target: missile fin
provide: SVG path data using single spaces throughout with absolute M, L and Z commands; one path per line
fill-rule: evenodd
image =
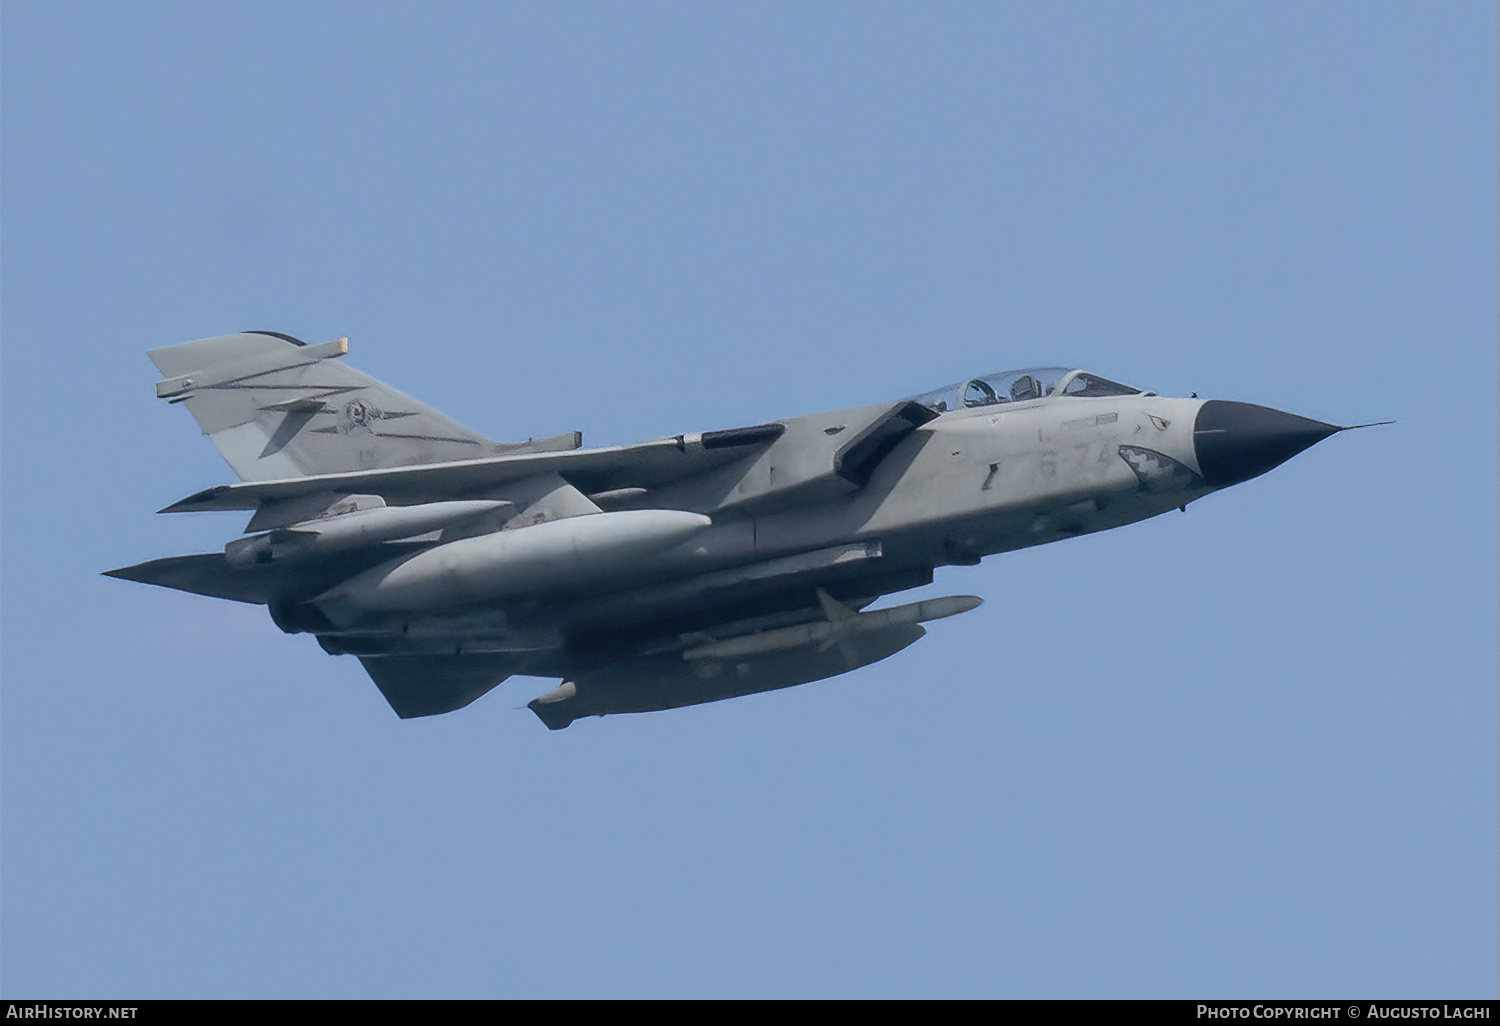
M 856 611 L 832 598 L 824 589 L 818 587 L 816 594 L 826 618 L 831 622 L 850 619 L 857 615 Z

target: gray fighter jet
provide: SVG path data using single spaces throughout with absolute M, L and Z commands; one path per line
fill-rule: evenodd
M 956 595 L 871 610 L 880 597 L 929 584 L 936 568 L 1142 521 L 1261 474 L 1344 428 L 1240 402 L 1159 397 L 1076 368 L 1038 368 L 991 374 L 903 400 L 605 448 L 582 448 L 580 434 L 496 444 L 340 362 L 348 340 L 312 346 L 274 332 L 250 332 L 154 350 L 160 399 L 185 404 L 242 482 L 201 490 L 161 512 L 253 510 L 244 534 L 217 552 L 166 558 L 107 572 L 110 576 L 265 606 L 283 632 L 313 634 L 327 653 L 356 655 L 399 717 L 426 716 L 462 708 L 514 674 L 563 680 L 528 705 L 548 728 L 561 729 L 579 717 L 670 709 L 814 682 L 893 656 L 925 635 L 921 623 L 971 610 L 981 599 Z

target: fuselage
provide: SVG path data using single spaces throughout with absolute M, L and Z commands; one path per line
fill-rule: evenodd
M 712 524 L 648 559 L 598 560 L 591 573 L 532 576 L 521 591 L 501 568 L 492 591 L 411 582 L 401 569 L 422 560 L 435 563 L 445 546 L 368 572 L 363 579 L 402 578 L 401 587 L 423 599 L 406 610 L 369 597 L 367 615 L 343 640 L 321 630 L 330 651 L 437 652 L 537 649 L 536 671 L 566 675 L 574 660 L 559 639 L 584 634 L 585 662 L 597 658 L 599 633 L 630 636 L 639 623 L 687 628 L 738 612 L 757 615 L 777 610 L 777 596 L 801 596 L 816 587 L 846 584 L 844 593 L 870 598 L 930 581 L 933 567 L 976 563 L 982 557 L 1130 524 L 1183 506 L 1209 492 L 1195 444 L 1195 425 L 1206 401 L 1134 395 L 1057 396 L 946 411 L 917 428 L 884 457 L 863 487 L 817 500 L 793 480 L 786 499 L 740 501 L 712 481 L 692 480 L 638 497 L 651 508 L 682 510 L 711 518 Z M 854 408 L 783 420 L 789 431 L 750 467 L 727 467 L 739 490 L 759 473 L 770 487 L 793 476 L 806 451 L 799 439 L 836 438 L 870 409 Z M 358 582 L 337 588 L 342 624 L 350 624 L 349 602 L 360 600 Z M 788 444 L 792 463 L 778 463 L 776 448 Z M 642 644 L 660 644 L 659 630 Z M 451 546 L 484 544 L 474 538 Z
M 1132 523 L 1184 505 L 1206 493 L 1194 453 L 1192 425 L 1201 401 L 1147 397 L 1085 398 L 1057 397 L 999 408 L 954 410 L 920 427 L 883 461 L 865 488 L 820 503 L 751 514 L 683 502 L 683 507 L 715 517 L 715 526 L 661 556 L 652 574 L 661 581 L 847 543 L 878 543 L 887 564 L 936 566 L 973 563 L 982 557 Z M 832 411 L 806 419 L 838 426 L 850 411 Z M 596 583 L 627 586 L 632 577 Z M 651 500 L 671 504 L 674 496 L 667 492 Z
M 1031 368 L 976 377 L 908 399 L 613 447 L 585 449 L 577 432 L 518 443 L 495 443 L 342 363 L 347 340 L 312 347 L 283 335 L 249 332 L 151 351 L 162 375 L 157 396 L 186 405 L 242 482 L 207 489 L 167 507 L 169 512 L 254 509 L 245 533 L 220 552 L 171 557 L 109 572 L 113 576 L 268 606 L 274 622 L 290 633 L 312 632 L 329 654 L 356 654 L 399 716 L 425 716 L 459 709 L 515 673 L 566 679 L 530 705 L 551 729 L 583 716 L 671 708 L 808 683 L 890 657 L 924 636 L 922 623 L 976 608 L 977 596 L 952 596 L 869 610 L 879 597 L 930 584 L 937 568 L 1134 523 L 1263 473 L 1340 428 L 1236 401 L 1162 398 L 1076 368 Z

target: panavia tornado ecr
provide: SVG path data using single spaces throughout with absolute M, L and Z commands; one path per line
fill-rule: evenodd
M 974 609 L 981 599 L 956 595 L 873 609 L 878 598 L 932 583 L 936 568 L 1142 521 L 1261 474 L 1344 428 L 1243 402 L 1160 397 L 1080 369 L 1036 368 L 987 375 L 902 400 L 604 448 L 583 448 L 579 432 L 516 443 L 494 443 L 337 360 L 348 352 L 347 339 L 312 346 L 280 333 L 254 331 L 153 350 L 160 399 L 185 404 L 241 481 L 192 494 L 161 512 L 253 510 L 244 534 L 217 552 L 164 558 L 108 572 L 109 576 L 265 606 L 283 632 L 313 634 L 326 653 L 356 655 L 399 717 L 427 716 L 463 708 L 514 674 L 562 680 L 528 705 L 549 729 L 562 729 L 579 717 L 670 709 L 794 686 L 841 674 L 892 656 L 924 636 L 923 623 Z

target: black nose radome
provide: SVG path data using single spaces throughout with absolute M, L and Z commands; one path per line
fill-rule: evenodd
M 1335 426 L 1265 407 L 1232 401 L 1211 400 L 1204 403 L 1197 416 L 1194 429 L 1196 453 L 1204 480 L 1211 488 L 1221 488 L 1242 482 L 1263 474 L 1340 430 Z

